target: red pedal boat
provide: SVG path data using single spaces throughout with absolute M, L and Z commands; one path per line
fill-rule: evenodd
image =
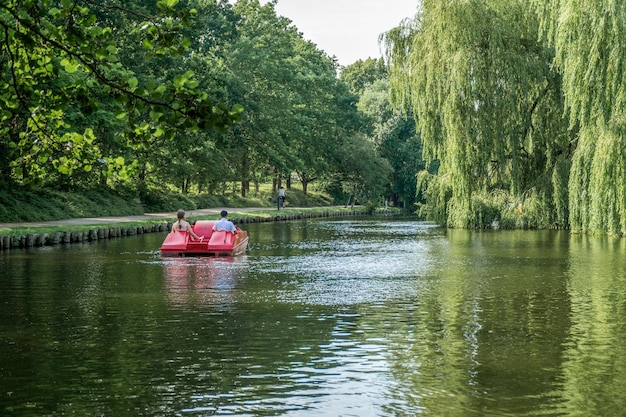
M 215 221 L 197 220 L 192 228 L 196 235 L 205 237 L 201 240 L 192 240 L 187 231 L 172 231 L 166 237 L 161 247 L 161 251 L 162 255 L 173 256 L 234 256 L 245 253 L 248 243 L 248 237 L 247 232 L 237 227 L 238 233 L 236 234 L 229 231 L 212 231 Z

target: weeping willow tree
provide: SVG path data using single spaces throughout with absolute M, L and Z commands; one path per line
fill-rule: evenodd
M 435 220 L 452 227 L 483 227 L 495 220 L 509 219 L 509 226 L 514 227 L 522 215 L 539 227 L 567 220 L 567 177 L 569 171 L 561 168 L 569 158 L 571 141 L 563 116 L 560 77 L 552 68 L 553 53 L 539 41 L 539 23 L 533 10 L 522 0 L 423 0 L 423 11 L 414 19 L 387 33 L 384 38 L 392 80 L 392 96 L 395 103 L 413 111 L 424 142 L 424 159 L 440 163 L 437 175 L 433 176 L 425 172 L 420 174 L 420 183 L 425 189 L 429 212 Z
M 626 3 L 622 0 L 533 0 L 537 13 L 541 18 L 541 33 L 548 44 L 554 47 L 556 66 L 563 76 L 563 93 L 571 127 L 579 127 L 578 144 L 572 162 L 569 186 L 571 227 L 573 231 L 592 233 L 599 232 L 623 236 L 626 232 L 626 55 Z

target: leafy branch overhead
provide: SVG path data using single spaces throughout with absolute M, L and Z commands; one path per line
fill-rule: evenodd
M 16 156 L 10 164 L 23 177 L 35 179 L 44 174 L 49 164 L 69 175 L 77 169 L 90 170 L 93 163 L 103 159 L 92 128 L 77 132 L 68 119 L 68 109 L 76 107 L 85 117 L 101 111 L 113 112 L 127 124 L 117 126 L 120 138 L 134 137 L 140 126 L 149 125 L 147 133 L 172 139 L 177 131 L 215 128 L 221 131 L 238 120 L 242 111 L 241 106 L 229 106 L 213 99 L 200 85 L 193 72 L 179 65 L 180 73 L 161 77 L 137 73 L 122 59 L 135 44 L 142 46 L 142 54 L 134 53 L 135 59 L 144 59 L 158 68 L 162 60 L 175 58 L 183 61 L 191 43 L 183 34 L 198 13 L 195 9 L 176 9 L 178 0 L 157 1 L 157 8 L 148 12 L 132 10 L 117 1 L 100 2 L 72 0 L 8 0 L 0 3 L 0 61 L 3 67 L 3 82 L 6 87 L 0 93 L 0 135 L 11 137 L 8 146 Z M 121 17 L 131 22 L 122 28 L 114 26 Z M 110 161 L 118 166 L 123 160 L 118 155 Z
M 0 93 L 0 190 L 38 186 L 50 190 L 114 188 L 149 202 L 155 194 L 176 190 L 184 193 L 257 193 L 262 182 L 289 187 L 291 181 L 301 181 L 303 192 L 325 190 L 338 201 L 345 202 L 346 194 L 374 202 L 385 192 L 393 202 L 412 202 L 415 192 L 413 168 L 418 158 L 398 155 L 395 150 L 415 136 L 396 112 L 392 118 L 368 116 L 358 109 L 359 95 L 370 89 L 370 84 L 387 76 L 382 60 L 340 70 L 337 60 L 307 41 L 290 20 L 275 13 L 276 0 L 261 4 L 260 0 L 74 0 L 3 0 L 0 5 L 0 64 L 3 68 Z M 371 90 L 373 108 L 388 101 L 378 90 Z M 406 172 L 393 177 L 396 184 L 391 188 L 392 170 Z M 385 128 L 374 128 L 371 124 L 385 123 Z

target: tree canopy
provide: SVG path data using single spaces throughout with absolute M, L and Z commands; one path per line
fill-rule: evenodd
M 626 231 L 626 71 L 624 65 L 626 51 L 623 46 L 626 41 L 626 3 L 615 0 L 606 0 L 598 2 L 586 0 L 562 0 L 555 2 L 542 2 L 534 0 L 534 4 L 540 17 L 543 40 L 555 51 L 554 63 L 563 78 L 562 89 L 571 129 L 577 131 L 577 147 L 573 155 L 569 185 L 570 201 L 570 219 L 572 229 L 588 232 L 606 232 L 616 235 L 624 235 Z
M 393 103 L 412 110 L 424 143 L 424 155 L 427 161 L 438 161 L 438 175 L 419 174 L 428 199 L 427 211 L 440 223 L 462 227 L 486 227 L 494 221 L 505 222 L 504 226 L 566 227 L 589 232 L 598 231 L 621 235 L 626 229 L 624 181 L 623 105 L 624 5 L 617 1 L 590 2 L 585 0 L 561 1 L 534 0 L 531 8 L 522 0 L 469 1 L 453 0 L 437 1 L 425 0 L 420 14 L 385 36 L 390 66 Z
M 96 185 L 134 187 L 143 197 L 150 189 L 168 189 L 183 192 L 219 192 L 235 182 L 244 197 L 253 185 L 270 180 L 276 185 L 283 181 L 300 180 L 306 193 L 310 183 L 351 193 L 356 183 L 377 198 L 392 179 L 376 144 L 370 139 L 371 121 L 357 106 L 360 94 L 339 78 L 337 62 L 304 38 L 290 20 L 275 13 L 275 1 L 263 5 L 257 0 L 239 0 L 233 4 L 224 0 L 109 0 L 97 3 L 91 0 L 7 0 L 0 5 L 0 63 L 3 67 L 0 120 L 0 186 L 19 184 L 61 188 L 88 187 Z M 379 63 L 377 76 L 381 76 L 385 68 Z
M 39 181 L 55 173 L 70 175 L 77 171 L 90 172 L 97 163 L 103 166 L 102 172 L 109 174 L 112 168 L 124 169 L 124 152 L 105 152 L 103 138 L 96 134 L 99 123 L 118 130 L 118 149 L 132 145 L 137 136 L 146 135 L 172 137 L 177 131 L 213 128 L 223 129 L 236 121 L 242 109 L 238 106 L 228 107 L 222 102 L 214 101 L 200 85 L 193 71 L 181 67 L 165 76 L 153 77 L 135 70 L 139 67 L 124 61 L 124 57 L 131 55 L 137 60 L 145 60 L 155 66 L 167 57 L 182 57 L 189 48 L 189 42 L 181 33 L 191 23 L 198 10 L 191 8 L 176 8 L 178 0 L 158 1 L 155 10 L 144 10 L 141 1 L 119 2 L 7 0 L 0 5 L 0 61 L 3 67 L 0 121 L 0 146 L 3 150 L 2 171 L 26 182 Z M 141 45 L 138 51 L 133 45 Z M 124 126 L 118 120 L 126 122 Z

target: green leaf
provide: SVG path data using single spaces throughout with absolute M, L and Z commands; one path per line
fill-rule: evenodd
M 96 57 L 99 59 L 104 59 L 108 57 L 109 55 L 109 53 L 107 49 L 103 48 L 98 48 L 96 51 Z
M 157 2 L 157 7 L 159 7 L 161 9 L 172 8 L 178 4 L 179 0 L 162 0 Z
M 127 80 L 128 85 L 130 90 L 133 91 L 137 88 L 138 84 L 138 80 L 136 77 L 132 77 Z
M 151 110 L 149 113 L 151 119 L 156 122 L 157 121 L 163 116 L 163 113 L 155 110 Z
M 71 73 L 73 73 L 77 71 L 79 66 L 78 62 L 72 59 L 66 58 L 64 58 L 61 62 L 61 64 L 64 68 L 66 72 Z
M 176 75 L 178 76 L 174 77 L 174 86 L 177 88 L 182 88 L 186 82 L 188 80 L 182 75 Z

